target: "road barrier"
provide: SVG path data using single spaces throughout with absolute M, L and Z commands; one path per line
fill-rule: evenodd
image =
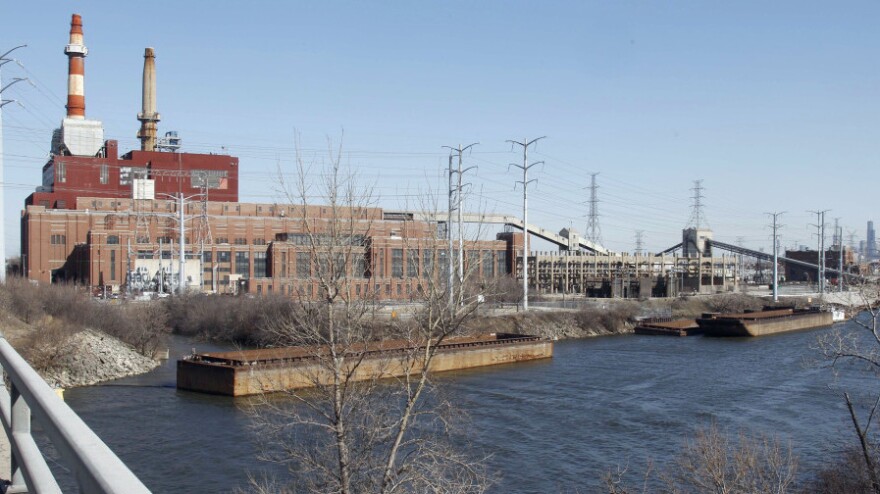
M 0 362 L 10 389 L 0 386 L 0 417 L 11 447 L 11 484 L 6 492 L 58 493 L 62 491 L 48 466 L 31 433 L 31 417 L 35 419 L 58 453 L 62 461 L 71 472 L 80 492 L 87 493 L 104 493 L 135 494 L 151 492 L 110 449 L 48 385 L 42 378 L 12 347 L 4 337 L 0 336 Z

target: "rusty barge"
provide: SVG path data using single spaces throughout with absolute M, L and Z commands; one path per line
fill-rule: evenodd
M 704 332 L 699 326 L 695 319 L 652 318 L 641 320 L 634 329 L 634 333 L 639 335 L 670 336 L 688 336 L 699 335 Z
M 799 310 L 791 308 L 771 309 L 735 314 L 706 314 L 696 320 L 706 336 L 736 337 L 754 337 L 807 329 L 831 326 L 833 322 L 831 312 L 822 311 L 817 308 Z
M 321 362 L 327 351 L 321 347 L 289 347 L 283 348 L 204 353 L 195 353 L 177 362 L 177 389 L 232 396 L 241 396 L 311 387 L 329 382 L 330 375 Z M 438 345 L 430 367 L 430 372 L 438 372 L 549 358 L 553 355 L 553 342 L 534 336 L 501 333 L 449 339 Z M 424 347 L 415 347 L 403 340 L 387 340 L 350 348 L 351 360 L 362 359 L 352 375 L 356 381 L 404 376 Z

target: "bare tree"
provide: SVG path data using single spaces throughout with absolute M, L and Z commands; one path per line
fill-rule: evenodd
M 377 323 L 376 287 L 369 286 L 366 273 L 379 267 L 368 262 L 374 247 L 371 242 L 379 210 L 373 207 L 371 190 L 357 187 L 356 176 L 343 170 L 341 146 L 328 145 L 327 161 L 323 165 L 305 160 L 297 139 L 297 178 L 294 188 L 282 180 L 285 196 L 298 208 L 296 262 L 308 262 L 309 279 L 301 285 L 291 310 L 265 330 L 279 344 L 301 346 L 307 353 L 309 387 L 255 398 L 251 411 L 259 438 L 260 458 L 286 466 L 291 473 L 290 480 L 251 478 L 252 488 L 264 491 L 282 490 L 317 492 L 420 492 L 467 493 L 484 491 L 488 484 L 483 463 L 462 453 L 452 441 L 458 414 L 450 412 L 450 403 L 431 385 L 431 363 L 439 344 L 456 333 L 477 304 L 467 301 L 454 312 L 445 305 L 444 286 L 434 275 L 420 277 L 420 308 L 409 318 Z M 378 349 L 395 351 L 396 358 L 379 360 L 368 358 Z M 319 189 L 313 188 L 308 179 L 314 168 L 322 168 Z M 318 206 L 311 205 L 317 196 L 325 204 Z M 396 338 L 395 342 L 380 341 L 389 335 Z M 438 266 L 435 248 L 431 265 Z
M 667 479 L 669 491 L 679 493 L 752 494 L 783 494 L 792 490 L 797 470 L 797 460 L 794 456 L 790 445 L 783 447 L 779 440 L 760 436 L 752 438 L 740 433 L 737 444 L 731 444 L 729 436 L 720 431 L 713 423 L 709 428 L 698 430 L 694 438 L 686 442 L 679 455 L 673 473 Z
M 731 441 L 730 435 L 722 431 L 714 423 L 705 428 L 698 429 L 694 436 L 686 441 L 672 463 L 657 472 L 656 478 L 652 478 L 655 466 L 649 462 L 642 485 L 638 488 L 627 484 L 626 477 L 628 466 L 607 472 L 602 479 L 608 494 L 628 494 L 652 492 L 652 482 L 655 488 L 662 485 L 661 491 L 676 494 L 783 494 L 794 491 L 798 463 L 790 445 L 784 447 L 778 439 L 760 435 L 752 437 L 740 432 L 737 441 Z
M 862 311 L 854 316 L 851 321 L 857 329 L 837 328 L 830 332 L 824 333 L 817 339 L 817 348 L 836 373 L 848 363 L 874 374 L 880 373 L 880 309 L 880 288 L 877 283 L 864 280 L 857 288 Z M 859 446 L 872 489 L 875 494 L 880 494 L 880 476 L 877 464 L 878 452 L 876 446 L 876 434 L 872 429 L 880 402 L 880 393 L 876 399 L 872 399 L 863 421 L 859 420 L 856 406 L 848 392 L 841 392 L 859 442 Z

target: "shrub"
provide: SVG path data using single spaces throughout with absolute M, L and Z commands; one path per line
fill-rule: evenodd
M 23 338 L 18 345 L 18 351 L 30 364 L 36 371 L 44 371 L 53 369 L 62 356 L 71 351 L 69 343 L 71 337 L 79 331 L 77 327 L 64 323 L 64 321 L 47 318 L 42 324 L 39 330 L 32 331 Z

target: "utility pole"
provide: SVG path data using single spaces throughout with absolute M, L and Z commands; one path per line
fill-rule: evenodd
M 817 224 L 813 225 L 817 228 L 818 244 L 818 276 L 817 280 L 820 299 L 824 293 L 825 258 L 824 253 L 825 218 L 825 213 L 831 211 L 827 209 L 825 210 L 810 210 L 809 212 L 817 215 Z
M 536 165 L 545 163 L 542 160 L 528 164 L 528 147 L 535 144 L 540 140 L 546 138 L 545 136 L 529 140 L 526 138 L 521 141 L 507 140 L 513 145 L 520 145 L 523 150 L 523 165 L 513 163 L 508 165 L 522 169 L 523 175 L 523 180 L 517 182 L 523 184 L 523 258 L 522 262 L 523 268 L 523 310 L 528 311 L 528 263 L 529 243 L 527 194 L 528 184 L 534 180 L 528 180 L 528 170 Z
M 186 288 L 186 241 L 185 236 L 186 230 L 185 221 L 186 223 L 185 211 L 186 203 L 192 199 L 201 196 L 201 194 L 196 194 L 186 197 L 181 193 L 176 194 L 160 194 L 169 199 L 177 202 L 177 217 L 175 218 L 178 222 L 179 246 L 179 254 L 178 293 L 181 295 L 185 294 Z M 172 267 L 171 274 L 173 274 L 173 258 L 170 263 Z M 160 253 L 160 267 L 161 265 L 161 251 Z
M 180 249 L 179 254 L 179 294 L 184 295 L 186 290 L 185 259 L 186 246 L 185 233 L 185 227 L 184 208 L 185 206 L 183 193 L 178 195 L 178 204 L 179 240 Z
M 462 195 L 462 177 L 464 173 L 477 167 L 473 166 L 462 169 L 463 153 L 479 143 L 473 143 L 463 147 L 459 143 L 458 147 L 442 146 L 450 150 L 449 161 L 449 213 L 447 217 L 448 256 L 449 266 L 448 285 L 450 310 L 457 306 L 454 299 L 454 278 L 458 277 L 459 291 L 459 298 L 463 295 L 462 287 L 464 280 L 462 209 L 463 200 Z M 456 272 L 453 268 L 453 243 L 451 230 L 453 209 L 457 210 L 458 262 Z M 453 159 L 457 154 L 457 170 L 453 169 Z M 454 186 L 453 176 L 457 174 L 457 185 Z M 453 203 L 453 189 L 455 193 Z M 459 304 L 464 301 L 459 300 Z
M 158 293 L 163 295 L 164 291 L 164 269 L 162 261 L 163 249 L 163 241 L 161 237 L 159 240 L 159 247 L 158 262 L 159 266 L 158 279 Z
M 4 284 L 6 280 L 6 256 L 5 233 L 5 216 L 4 207 L 5 195 L 3 191 L 4 187 L 3 145 L 2 107 L 6 104 L 13 102 L 15 100 L 6 100 L 2 98 L 3 91 L 12 85 L 27 79 L 23 78 L 15 78 L 4 87 L 2 83 L 2 76 L 0 76 L 0 284 Z M 25 47 L 27 45 L 20 45 L 6 51 L 0 57 L 0 69 L 7 63 L 15 59 L 9 58 L 8 55 L 17 49 Z M 22 259 L 22 273 L 26 276 L 24 259 Z
M 780 212 L 764 213 L 772 217 L 773 245 L 773 301 L 778 303 L 778 285 L 779 281 L 778 270 L 778 256 L 779 246 L 778 231 L 783 225 L 778 224 L 778 219 L 785 211 Z
M 636 230 L 635 235 L 635 254 L 638 256 L 643 254 L 643 242 L 644 230 Z
M 588 221 L 587 225 L 586 234 L 587 239 L 596 244 L 601 244 L 601 231 L 599 223 L 598 202 L 597 192 L 598 188 L 596 178 L 599 173 L 591 173 L 591 184 L 589 188 L 590 192 L 589 209 Z
M 837 244 L 838 258 L 838 292 L 844 292 L 844 271 L 843 273 L 844 259 L 843 261 L 845 250 L 843 244 L 843 230 L 842 226 L 839 226 L 839 222 L 840 218 L 835 218 L 835 235 L 837 239 L 836 246 Z

